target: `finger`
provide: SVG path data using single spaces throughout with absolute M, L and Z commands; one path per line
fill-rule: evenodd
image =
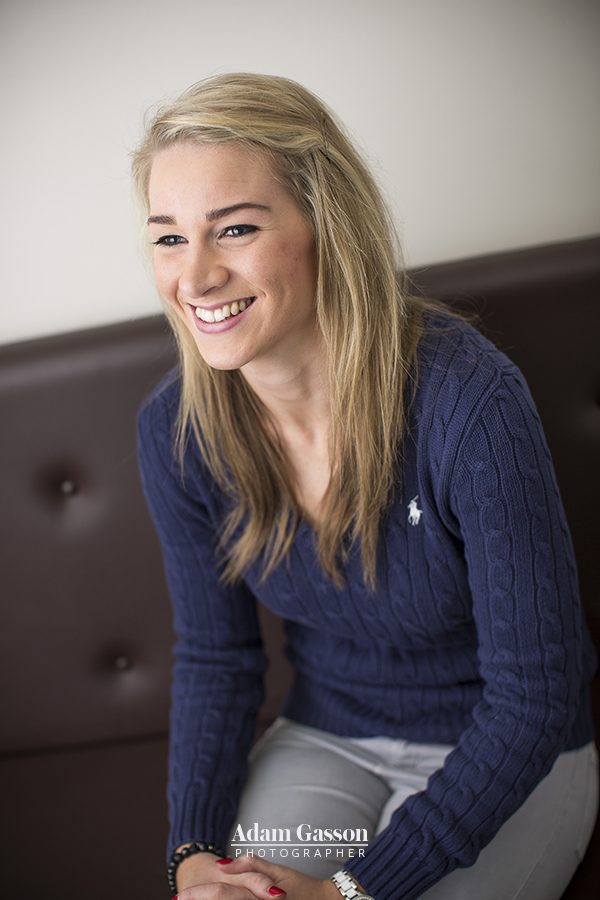
M 218 860 L 217 863 L 218 868 L 223 870 L 230 874 L 245 872 L 260 872 L 270 876 L 274 881 L 281 877 L 288 872 L 288 867 L 269 862 L 261 858 L 250 855 L 243 855 L 233 860 Z
M 246 888 L 241 885 L 230 884 L 222 882 L 217 882 L 189 887 L 182 890 L 173 900 L 263 900 Z M 271 895 L 267 896 L 271 900 Z
M 242 873 L 230 875 L 231 883 L 244 887 L 260 900 L 273 900 L 273 898 L 280 898 L 285 896 L 286 891 L 278 885 L 274 883 L 274 879 L 271 875 L 258 872 L 240 872 Z
M 209 883 L 220 882 L 233 885 L 242 886 L 252 893 L 259 900 L 271 900 L 285 895 L 285 890 L 279 887 L 274 883 L 278 874 L 273 871 L 266 872 L 258 870 L 271 869 L 277 869 L 278 867 L 267 864 L 260 860 L 253 861 L 251 857 L 245 858 L 237 863 L 229 858 L 214 861 L 215 874 L 208 879 Z

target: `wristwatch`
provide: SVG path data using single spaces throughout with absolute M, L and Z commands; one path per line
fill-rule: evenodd
M 357 883 L 346 870 L 342 869 L 330 877 L 342 896 L 348 900 L 375 900 L 372 896 L 362 892 Z

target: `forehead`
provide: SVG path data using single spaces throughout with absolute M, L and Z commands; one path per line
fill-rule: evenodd
M 257 200 L 259 196 L 265 201 L 292 200 L 291 196 L 280 180 L 274 173 L 272 161 L 259 151 L 237 143 L 217 144 L 199 144 L 187 140 L 159 152 L 154 159 L 150 174 L 148 191 L 151 207 L 156 203 L 183 202 L 191 199 L 194 203 L 225 205 L 222 199 Z

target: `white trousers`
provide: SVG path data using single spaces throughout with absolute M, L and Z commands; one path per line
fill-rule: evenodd
M 345 858 L 359 855 L 365 831 L 369 839 L 386 827 L 394 810 L 410 795 L 425 788 L 430 775 L 442 766 L 451 745 L 423 744 L 380 737 L 363 739 L 345 738 L 279 718 L 252 751 L 250 770 L 228 849 L 232 858 L 249 852 L 324 879 L 342 867 Z M 592 743 L 581 749 L 562 753 L 548 775 L 482 851 L 472 868 L 455 870 L 420 896 L 428 900 L 559 900 L 583 856 L 593 830 L 598 808 L 598 755 Z M 342 850 L 336 844 L 318 846 L 319 830 L 336 829 L 347 839 Z

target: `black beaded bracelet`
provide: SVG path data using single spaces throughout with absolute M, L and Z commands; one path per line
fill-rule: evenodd
M 176 881 L 176 872 L 178 867 L 183 860 L 194 854 L 205 852 L 210 852 L 222 859 L 226 858 L 224 853 L 210 844 L 201 841 L 194 842 L 178 851 L 173 854 L 167 868 L 167 875 L 170 889 L 175 896 L 178 891 Z

